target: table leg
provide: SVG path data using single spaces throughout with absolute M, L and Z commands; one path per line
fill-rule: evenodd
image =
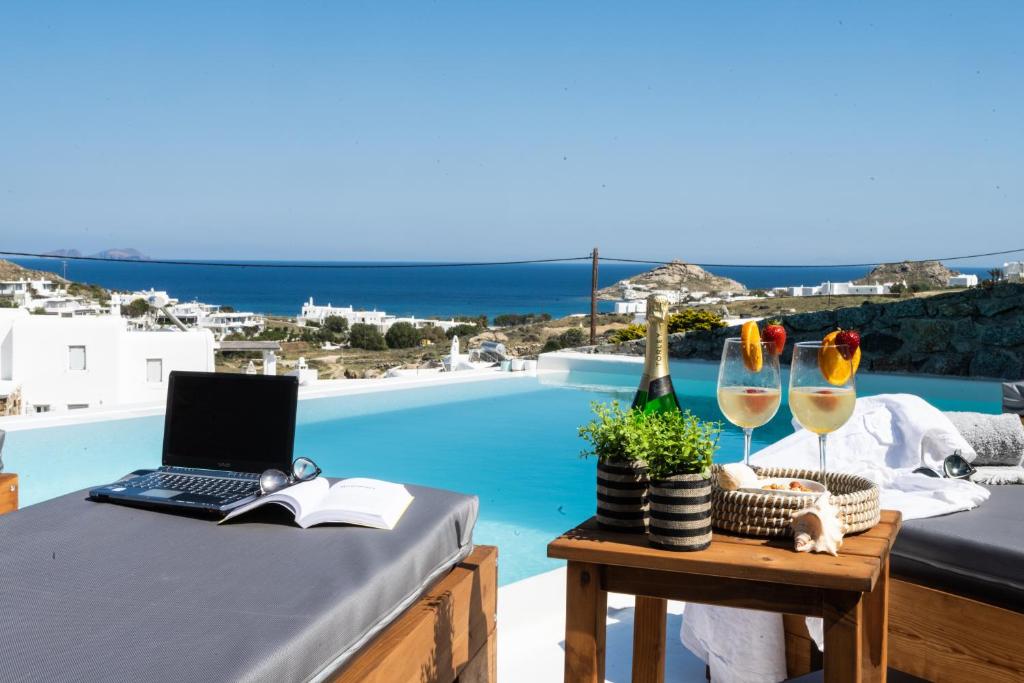
M 607 594 L 600 586 L 600 568 L 593 564 L 569 561 L 567 569 L 565 655 L 564 683 L 604 683 L 606 622 L 607 618 Z
M 885 683 L 887 672 L 888 597 L 888 559 L 883 562 L 875 588 L 872 592 L 864 595 L 863 602 L 862 660 L 863 672 L 863 680 L 873 683 Z
M 824 633 L 825 646 L 824 655 L 824 679 L 826 683 L 858 683 L 862 682 L 863 660 L 862 654 L 863 632 L 863 594 L 858 592 L 836 591 L 826 591 L 823 603 Z
M 637 596 L 634 613 L 634 630 L 632 664 L 632 683 L 664 683 L 667 606 L 667 599 Z

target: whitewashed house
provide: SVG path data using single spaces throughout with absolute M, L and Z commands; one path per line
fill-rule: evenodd
M 1003 265 L 1003 276 L 1006 280 L 1015 281 L 1024 281 L 1024 261 L 1018 261 L 1014 262 L 1005 262 Z
M 973 287 L 978 285 L 978 276 L 974 274 L 958 274 L 952 276 L 947 279 L 947 287 Z
M 400 322 L 406 322 L 418 329 L 428 326 L 436 326 L 446 331 L 463 323 L 453 320 L 424 319 L 413 317 L 399 317 L 375 310 L 370 311 L 358 310 L 351 306 L 341 307 L 336 307 L 331 304 L 323 305 L 315 304 L 312 296 L 308 301 L 303 303 L 300 313 L 297 317 L 297 322 L 301 325 L 311 322 L 320 326 L 327 317 L 338 317 L 346 319 L 350 327 L 355 324 L 366 324 L 374 326 L 383 334 L 394 324 Z
M 817 286 L 803 286 L 777 287 L 772 290 L 784 296 L 799 297 L 805 296 L 852 295 L 879 295 L 890 294 L 892 283 L 856 284 L 852 282 L 824 282 Z
M 20 392 L 21 413 L 55 412 L 104 406 L 163 401 L 166 393 L 168 373 L 172 370 L 213 371 L 215 341 L 209 330 L 169 331 L 130 331 L 124 319 L 112 316 L 67 318 L 55 316 L 30 315 L 25 309 L 0 309 L 0 401 Z

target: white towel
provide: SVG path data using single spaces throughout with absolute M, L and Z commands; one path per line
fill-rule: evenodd
M 893 394 L 859 398 L 853 415 L 843 427 L 828 436 L 827 467 L 830 471 L 853 473 L 866 477 L 880 486 L 882 508 L 902 511 L 904 519 L 925 518 L 974 508 L 989 497 L 987 489 L 967 481 L 928 477 L 911 471 L 924 464 L 941 472 L 943 459 L 958 449 L 967 460 L 974 460 L 975 453 L 944 414 L 919 397 L 905 394 Z M 775 633 L 782 628 L 781 616 L 736 609 L 687 604 L 681 634 L 683 644 L 719 671 L 713 680 L 742 680 L 751 683 L 774 683 L 782 679 L 776 673 L 785 670 L 785 647 L 775 645 L 775 638 L 757 638 L 757 631 Z M 751 457 L 753 465 L 794 467 L 818 469 L 818 436 L 799 427 L 797 432 L 760 451 Z M 808 619 L 809 629 L 821 647 L 821 621 Z M 748 632 L 745 638 L 717 638 L 715 633 L 734 633 Z M 749 661 L 760 661 L 759 673 L 751 675 Z

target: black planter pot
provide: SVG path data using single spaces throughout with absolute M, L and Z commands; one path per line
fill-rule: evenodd
M 613 530 L 641 533 L 646 532 L 648 520 L 648 481 L 646 467 L 630 464 L 608 464 L 597 462 L 597 520 L 600 527 Z
M 679 474 L 660 480 L 651 480 L 649 486 L 650 514 L 649 539 L 651 544 L 660 548 L 678 551 L 693 551 L 705 549 L 710 545 L 712 535 L 711 522 L 711 477 L 698 474 Z

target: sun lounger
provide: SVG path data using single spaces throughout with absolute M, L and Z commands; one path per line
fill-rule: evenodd
M 394 532 L 338 525 L 299 530 L 268 512 L 262 518 L 217 526 L 212 521 L 88 501 L 80 491 L 0 517 L 0 536 L 5 540 L 0 565 L 5 588 L 0 594 L 1 681 L 58 680 L 308 681 L 409 680 L 411 674 L 449 683 L 472 669 L 476 680 L 492 680 L 494 659 L 495 549 L 471 545 L 478 504 L 475 497 L 410 485 L 415 500 Z
M 934 518 L 905 521 L 891 553 L 889 619 L 889 666 L 929 681 L 995 681 L 1024 680 L 1024 649 L 1019 645 L 1024 628 L 1024 486 L 991 486 L 991 498 L 974 510 Z M 815 657 L 800 653 L 801 647 L 809 647 L 800 620 L 786 619 L 789 662 L 810 662 Z M 803 672 L 791 669 L 791 676 Z

